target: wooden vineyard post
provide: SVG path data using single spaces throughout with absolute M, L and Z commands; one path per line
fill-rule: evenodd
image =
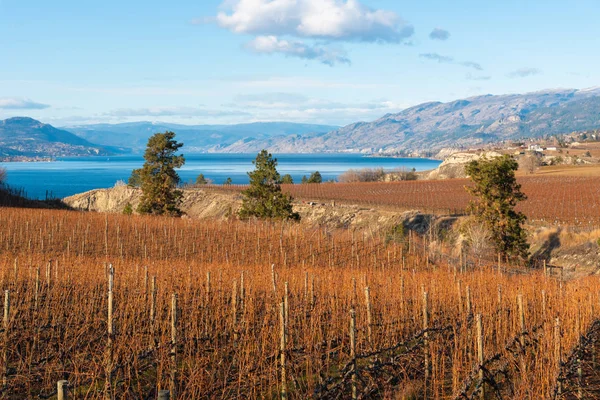
M 176 384 L 177 362 L 177 303 L 178 297 L 176 293 L 172 293 L 171 312 L 171 360 L 170 383 L 170 394 L 175 400 L 176 396 Z
M 68 385 L 69 385 L 68 381 L 64 380 L 59 380 L 57 383 L 57 400 L 67 400 L 68 398 Z
M 244 312 L 245 292 L 244 272 L 242 270 L 240 277 L 240 292 L 239 297 L 240 297 L 239 301 L 241 310 L 242 310 L 242 315 Z
M 497 288 L 498 300 L 498 308 L 499 310 L 502 304 L 502 286 L 500 285 L 499 284 Z
M 237 300 L 237 283 L 234 279 L 233 283 L 231 299 L 232 309 L 232 329 L 234 333 L 234 340 L 236 343 L 238 338 L 237 331 L 237 312 L 238 314 L 237 305 L 238 301 Z
M 286 365 L 286 337 L 285 314 L 285 306 L 283 301 L 280 304 L 280 356 L 281 378 L 281 399 L 283 400 L 287 399 L 287 388 Z
M 48 261 L 46 269 L 46 283 L 48 288 L 50 287 L 51 283 L 51 268 L 52 260 Z
M 154 333 L 154 329 L 156 313 L 156 296 L 157 292 L 156 281 L 156 276 L 153 276 L 151 282 L 151 289 L 150 293 L 151 297 L 150 308 L 150 319 L 151 331 L 152 335 Z
M 576 357 L 577 373 L 577 399 L 583 399 L 583 395 L 582 386 L 583 382 L 582 375 L 582 347 L 581 320 L 581 311 L 578 306 L 576 318 L 577 345 L 576 349 L 577 349 Z
M 519 338 L 521 347 L 521 373 L 524 377 L 526 373 L 525 350 L 526 343 L 525 340 L 525 316 L 524 311 L 523 298 L 522 294 L 518 294 L 517 298 L 520 332 Z
M 466 300 L 467 316 L 471 316 L 472 314 L 471 294 L 470 286 L 467 286 L 466 291 Z
M 272 283 L 273 293 L 275 294 L 277 293 L 276 282 L 275 264 L 272 264 L 271 267 L 271 271 Z
M 40 270 L 39 265 L 36 269 L 36 276 L 35 287 L 34 302 L 34 306 L 37 311 L 38 308 L 38 303 L 40 284 Z
M 501 274 L 501 255 L 499 252 L 498 256 L 497 267 L 498 274 Z
M 429 347 L 428 338 L 429 319 L 428 300 L 428 293 L 425 291 L 423 291 L 423 308 L 422 310 L 424 338 L 424 362 L 425 384 L 425 388 L 429 377 L 429 368 L 428 345 Z
M 370 296 L 370 291 L 369 286 L 365 287 L 365 300 L 367 315 L 367 340 L 369 344 L 371 344 L 372 336 L 372 306 Z
M 557 381 L 557 394 L 560 396 L 562 393 L 562 386 L 560 378 L 560 372 L 562 364 L 562 359 L 561 361 L 562 356 L 561 354 L 562 350 L 561 345 L 561 335 L 560 322 L 560 318 L 557 317 L 555 321 L 554 333 L 555 349 L 555 355 L 557 374 L 559 378 Z
M 352 386 L 352 400 L 357 400 L 356 373 L 356 323 L 355 310 L 351 308 L 350 313 L 350 345 L 352 364 L 352 374 L 351 378 Z
M 107 339 L 106 356 L 106 373 L 105 396 L 107 400 L 113 400 L 112 385 L 112 373 L 113 365 L 112 367 L 113 351 L 114 328 L 113 321 L 113 296 L 114 274 L 114 270 L 111 264 L 109 265 L 108 276 L 108 295 L 107 330 L 108 335 Z
M 311 280 L 310 302 L 310 307 L 311 311 L 312 311 L 315 305 L 315 286 L 314 275 Z
M 542 313 L 544 324 L 546 320 L 546 294 L 545 290 L 542 290 L 541 295 L 542 293 Z
M 485 386 L 483 365 L 484 363 L 484 351 L 483 334 L 482 315 L 478 313 L 476 317 L 477 333 L 477 341 L 478 363 L 478 372 L 481 390 L 480 391 L 480 398 L 483 400 L 485 399 Z
M 284 304 L 285 316 L 285 320 L 286 326 L 289 325 L 289 288 L 288 283 L 286 280 L 284 287 Z
M 3 388 L 6 388 L 8 383 L 8 371 L 9 373 L 8 364 L 8 356 L 9 334 L 9 328 L 10 306 L 10 294 L 9 290 L 5 290 L 4 303 L 3 327 L 4 331 L 3 361 L 4 366 L 3 377 Z
M 148 279 L 149 277 L 148 272 L 148 268 L 146 265 L 144 268 L 144 290 L 145 300 L 147 303 L 148 295 Z
M 520 329 L 520 342 L 523 349 L 524 351 L 525 345 L 525 319 L 523 303 L 523 298 L 522 294 L 518 294 L 517 298 L 518 306 L 519 323 Z
M 207 271 L 206 276 L 206 304 L 207 306 L 210 302 L 211 294 L 211 275 L 210 271 Z

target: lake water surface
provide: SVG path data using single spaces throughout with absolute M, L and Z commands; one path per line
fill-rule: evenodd
M 10 163 L 0 163 L 0 166 L 6 168 L 8 175 L 7 181 L 11 186 L 24 188 L 28 197 L 44 199 L 47 192 L 60 198 L 98 188 L 113 187 L 118 180 L 126 181 L 134 168 L 140 168 L 144 161 L 142 155 L 130 155 L 113 157 L 60 158 L 52 162 Z M 295 182 L 299 183 L 303 175 L 309 175 L 315 171 L 319 171 L 325 180 L 333 179 L 349 169 L 374 168 L 382 167 L 387 170 L 403 167 L 410 169 L 414 168 L 418 171 L 433 169 L 439 165 L 440 161 L 427 159 L 411 158 L 366 157 L 357 154 L 276 154 L 280 175 L 291 174 Z M 183 182 L 193 182 L 200 172 L 217 184 L 223 183 L 230 176 L 234 184 L 248 184 L 247 172 L 254 170 L 252 162 L 257 154 L 194 154 L 186 156 L 186 164 L 178 171 Z

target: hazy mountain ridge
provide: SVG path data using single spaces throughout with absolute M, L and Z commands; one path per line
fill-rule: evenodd
M 71 133 L 26 117 L 16 117 L 0 121 L 0 157 L 24 156 L 31 157 L 79 156 L 90 155 L 108 155 L 121 152 L 121 150 L 113 148 L 96 145 Z
M 466 147 L 504 140 L 563 133 L 600 127 L 600 87 L 581 90 L 569 89 L 550 90 L 523 94 L 477 96 L 445 103 L 437 102 L 424 103 L 393 114 L 388 114 L 372 122 L 359 122 L 351 124 L 323 135 L 293 136 L 263 140 L 239 142 L 220 150 L 227 152 L 253 152 L 265 147 L 274 152 L 331 152 L 340 151 L 363 152 L 411 152 L 436 151 L 446 147 Z
M 279 122 L 269 122 L 227 125 L 186 125 L 156 122 L 136 122 L 132 123 L 83 125 L 65 127 L 65 129 L 87 140 L 112 146 L 129 147 L 136 153 L 145 149 L 148 139 L 153 133 L 169 131 L 175 131 L 177 140 L 185 145 L 184 149 L 186 153 L 203 152 L 217 152 L 224 148 L 239 142 L 257 142 L 278 137 L 282 138 L 291 135 L 307 135 L 322 134 L 338 128 L 338 126 Z

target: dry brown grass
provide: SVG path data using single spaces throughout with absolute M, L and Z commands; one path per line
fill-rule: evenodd
M 471 394 L 477 379 L 474 314 L 483 315 L 485 366 L 493 375 L 505 399 L 546 398 L 552 393 L 558 372 L 559 356 L 564 361 L 579 337 L 599 314 L 600 286 L 596 277 L 561 283 L 538 272 L 524 275 L 502 274 L 491 268 L 461 272 L 461 266 L 441 259 L 436 262 L 413 241 L 411 254 L 404 243 L 386 243 L 385 238 L 344 231 L 335 232 L 283 224 L 197 221 L 37 210 L 0 209 L 0 280 L 11 297 L 10 319 L 7 340 L 2 339 L 8 362 L 7 385 L 3 392 L 7 398 L 43 397 L 51 395 L 58 379 L 69 379 L 77 398 L 102 398 L 107 384 L 107 272 L 104 263 L 111 262 L 115 269 L 115 334 L 113 338 L 112 387 L 117 398 L 153 398 L 156 389 L 170 386 L 170 370 L 175 367 L 178 398 L 274 398 L 281 389 L 279 355 L 279 304 L 285 297 L 285 282 L 288 286 L 286 386 L 289 398 L 349 398 L 351 386 L 349 327 L 350 309 L 357 310 L 357 390 L 368 398 L 451 398 L 464 391 Z M 178 294 L 177 363 L 171 364 L 170 301 L 173 293 Z M 157 278 L 156 320 L 150 321 L 151 296 L 150 282 Z M 561 352 L 556 355 L 553 328 L 557 316 L 561 322 Z M 427 292 L 428 338 L 423 337 L 423 292 Z M 520 328 L 517 295 L 523 295 L 525 327 Z M 371 325 L 364 288 L 369 286 Z M 425 358 L 430 369 L 425 380 Z

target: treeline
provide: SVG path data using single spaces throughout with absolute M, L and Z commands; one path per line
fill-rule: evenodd
M 338 177 L 338 181 L 342 183 L 369 182 L 376 182 L 385 181 L 388 175 L 383 168 L 365 168 L 357 170 L 351 169 L 345 172 Z M 395 169 L 389 173 L 389 180 L 400 181 L 417 180 L 418 177 L 414 168 L 410 170 L 404 167 Z

